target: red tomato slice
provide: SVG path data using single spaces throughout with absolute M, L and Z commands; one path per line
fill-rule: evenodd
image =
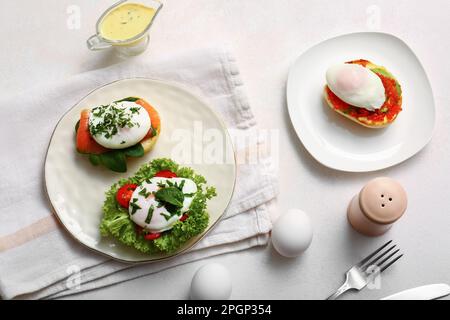
M 154 240 L 160 237 L 161 235 L 161 233 L 150 233 L 146 235 L 143 237 L 147 240 Z
M 137 185 L 135 184 L 125 184 L 125 185 L 121 187 L 118 191 L 116 195 L 116 199 L 120 206 L 125 207 L 123 208 L 128 208 L 133 192 L 137 187 Z
M 179 220 L 183 222 L 188 218 L 188 215 L 187 214 L 183 214 Z
M 170 178 L 174 178 L 178 176 L 173 172 L 169 170 L 162 170 L 155 174 L 155 177 L 161 177 Z

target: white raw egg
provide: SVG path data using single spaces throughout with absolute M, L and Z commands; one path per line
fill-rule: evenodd
M 384 86 L 379 76 L 369 69 L 357 64 L 339 64 L 331 67 L 327 70 L 326 75 L 327 84 L 331 91 L 343 101 L 353 106 L 364 108 L 371 111 L 378 109 L 383 105 L 386 99 Z
M 209 263 L 198 269 L 191 282 L 191 298 L 195 300 L 224 300 L 230 297 L 232 289 L 232 283 L 229 271 L 223 266 L 217 263 Z
M 279 217 L 274 224 L 272 232 L 272 243 L 275 249 L 282 255 L 286 257 L 297 257 L 308 248 L 311 243 L 313 235 L 313 230 L 311 220 L 302 210 L 292 209 Z

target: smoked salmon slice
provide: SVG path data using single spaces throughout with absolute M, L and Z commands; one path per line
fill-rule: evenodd
M 107 152 L 109 150 L 96 142 L 91 135 L 89 129 L 89 115 L 90 111 L 86 109 L 82 110 L 78 128 L 76 136 L 76 145 L 78 152 L 82 153 L 93 154 L 99 154 Z

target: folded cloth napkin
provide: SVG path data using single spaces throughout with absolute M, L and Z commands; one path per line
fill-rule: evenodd
M 270 166 L 269 156 L 257 150 L 266 142 L 264 138 L 245 139 L 245 135 L 254 135 L 258 130 L 252 113 L 243 91 L 243 84 L 235 61 L 227 50 L 207 49 L 169 57 L 161 61 L 141 62 L 129 61 L 103 69 L 80 74 L 50 87 L 41 88 L 13 97 L 2 97 L 0 101 L 0 137 L 0 148 L 2 152 L 0 159 L 1 176 L 0 183 L 0 294 L 3 299 L 20 298 L 34 299 L 59 297 L 109 285 L 150 274 L 167 268 L 214 255 L 241 250 L 254 246 L 267 244 L 271 226 L 270 213 L 277 190 L 276 178 Z M 200 92 L 221 115 L 238 142 L 247 140 L 253 143 L 235 143 L 239 166 L 237 182 L 232 202 L 224 217 L 209 234 L 185 254 L 162 262 L 140 265 L 125 264 L 92 252 L 72 239 L 55 220 L 45 193 L 43 171 L 46 150 L 54 127 L 65 111 L 93 89 L 118 79 L 140 76 L 181 82 Z M 246 161 L 254 152 L 258 153 L 257 161 Z

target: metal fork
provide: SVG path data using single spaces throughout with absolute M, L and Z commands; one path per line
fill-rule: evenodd
M 392 242 L 392 240 L 390 240 L 350 269 L 346 274 L 346 279 L 344 284 L 333 294 L 326 300 L 334 300 L 344 293 L 349 290 L 362 290 L 376 276 L 384 271 L 402 257 L 404 255 L 399 253 L 400 249 L 392 250 L 397 246 L 394 244 L 385 250 Z M 386 256 L 389 252 L 390 254 Z

